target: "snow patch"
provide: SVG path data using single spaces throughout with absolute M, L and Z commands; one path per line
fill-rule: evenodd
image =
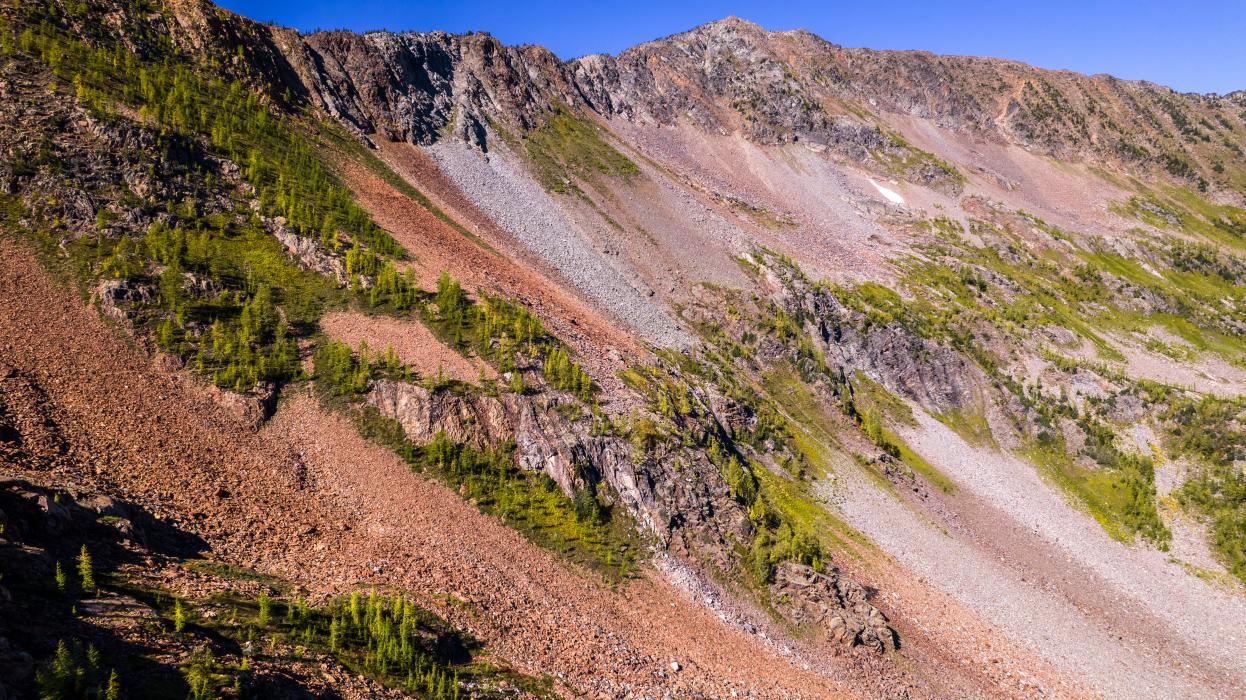
M 882 185 L 871 179 L 868 180 L 884 198 L 895 204 L 904 204 L 905 202 L 904 198 L 899 194 L 893 190 Z

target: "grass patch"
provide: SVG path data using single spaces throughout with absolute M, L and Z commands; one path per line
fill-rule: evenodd
M 502 129 L 498 131 L 513 149 L 519 147 L 528 155 L 535 178 L 549 191 L 559 193 L 579 193 L 576 179 L 590 182 L 601 176 L 628 179 L 640 173 L 636 164 L 609 144 L 596 124 L 562 106 L 558 106 L 544 124 L 524 134 L 517 140 Z
M 1122 311 L 1100 316 L 1097 320 L 1102 328 L 1134 333 L 1146 334 L 1149 329 L 1157 327 L 1182 340 L 1196 353 L 1210 352 L 1233 364 L 1239 364 L 1246 360 L 1246 341 L 1239 337 L 1195 324 L 1187 317 L 1166 313 L 1144 314 L 1136 312 Z
M 285 592 L 288 588 L 288 584 L 280 579 L 260 573 L 248 568 L 208 559 L 193 559 L 181 561 L 182 567 L 191 571 L 227 581 L 257 583 L 268 587 L 273 590 Z
M 758 479 L 761 490 L 766 494 L 767 502 L 780 513 L 782 518 L 796 531 L 812 533 L 835 551 L 859 557 L 863 551 L 873 550 L 874 546 L 868 539 L 817 501 L 810 492 L 808 484 L 780 477 L 765 470 L 758 470 Z
M 1088 468 L 1077 465 L 1057 438 L 1034 442 L 1020 453 L 1038 467 L 1040 471 L 1086 512 L 1091 515 L 1112 538 L 1122 542 L 1132 542 L 1137 533 L 1165 550 L 1171 536 L 1163 525 L 1156 509 L 1153 467 L 1148 459 L 1136 458 L 1118 468 Z
M 1185 483 L 1177 493 L 1178 501 L 1184 506 L 1202 513 L 1208 518 L 1211 545 L 1230 573 L 1246 584 L 1246 479 L 1241 470 L 1228 463 L 1217 463 L 1203 468 L 1192 478 Z
M 770 370 L 762 375 L 762 386 L 790 424 L 797 429 L 791 432 L 794 443 L 813 468 L 814 475 L 821 476 L 829 474 L 833 456 L 839 452 L 838 443 L 824 407 L 790 367 Z
M 963 187 L 966 178 L 955 167 L 931 153 L 918 148 L 910 144 L 898 135 L 890 132 L 884 132 L 885 137 L 893 143 L 871 150 L 871 154 L 883 167 L 886 172 L 901 176 L 907 176 L 925 169 L 933 169 L 941 173 L 943 178 L 958 187 Z
M 917 425 L 912 409 L 907 403 L 858 370 L 854 375 L 852 384 L 853 388 L 853 399 L 861 408 L 876 411 L 886 420 L 903 426 L 912 427 Z
M 980 412 L 956 409 L 935 415 L 936 419 L 949 427 L 970 445 L 995 447 L 996 443 L 995 439 L 985 415 Z
M 1228 205 L 1220 205 L 1210 202 L 1187 189 L 1171 186 L 1162 186 L 1156 191 L 1134 183 L 1140 194 L 1112 207 L 1116 213 L 1135 219 L 1155 228 L 1180 230 L 1239 253 L 1246 253 L 1246 210 Z

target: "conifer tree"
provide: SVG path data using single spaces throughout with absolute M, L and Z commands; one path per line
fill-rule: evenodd
M 180 599 L 176 599 L 175 601 L 173 621 L 174 623 L 174 631 L 178 633 L 182 632 L 185 626 L 186 620 L 186 614 L 182 603 Z
M 116 669 L 112 669 L 104 693 L 104 700 L 120 700 L 121 696 L 121 688 L 118 675 Z
M 94 576 L 91 556 L 85 544 L 81 548 L 77 560 L 77 570 L 81 583 L 82 591 L 87 594 L 91 594 L 95 592 L 97 588 Z
M 261 626 L 266 626 L 269 622 L 271 618 L 271 607 L 272 599 L 265 593 L 261 593 L 258 599 L 258 614 L 257 623 Z

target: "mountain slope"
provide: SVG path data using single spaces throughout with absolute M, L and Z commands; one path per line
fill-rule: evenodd
M 169 574 L 157 585 L 78 519 L 69 536 L 106 554 L 102 600 L 153 600 L 146 644 L 164 654 L 156 669 L 131 667 L 99 606 L 55 589 L 56 552 L 37 538 L 5 539 L 6 562 L 34 547 L 37 587 L 12 590 L 67 610 L 37 634 L 4 628 L 18 694 L 51 687 L 57 637 L 88 634 L 128 686 L 150 673 L 192 689 L 200 676 L 258 695 L 275 672 L 293 693 L 522 696 L 556 694 L 806 697 L 1236 696 L 1246 681 L 1233 641 L 1246 617 L 1242 568 L 1246 278 L 1242 96 L 1181 95 L 1150 84 L 1043 71 L 1007 61 L 843 49 L 805 32 L 772 33 L 733 17 L 611 55 L 562 62 L 540 47 L 505 47 L 487 35 L 299 33 L 251 22 L 197 0 L 169 2 L 7 3 L 3 15 L 5 303 L 3 361 L 18 388 L 0 413 L 7 479 L 29 498 L 81 489 L 106 493 L 197 539 L 211 563 L 254 568 L 242 580 L 212 579 L 248 612 L 184 631 L 167 601 L 203 620 L 223 609 L 196 578 L 192 551 L 155 552 Z M 470 656 L 420 656 L 428 685 L 356 662 L 324 620 L 373 586 L 407 596 L 477 643 Z M 275 598 L 325 666 L 308 671 L 292 636 L 267 656 L 227 640 L 292 631 L 261 618 L 254 581 Z M 35 260 L 90 304 L 49 282 Z M 341 665 L 363 685 L 334 684 Z

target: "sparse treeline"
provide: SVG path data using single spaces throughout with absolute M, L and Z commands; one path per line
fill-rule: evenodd
M 164 350 L 179 355 L 220 385 L 244 392 L 260 381 L 287 382 L 299 375 L 294 336 L 309 330 L 327 301 L 337 296 L 330 283 L 289 263 L 267 229 L 276 226 L 317 241 L 326 250 L 344 255 L 351 288 L 371 306 L 405 310 L 416 304 L 419 294 L 409 273 L 401 274 L 394 263 L 404 252 L 375 224 L 322 164 L 295 120 L 276 113 L 242 83 L 204 76 L 197 65 L 158 40 L 144 58 L 120 45 L 92 48 L 46 18 L 60 16 L 52 11 L 35 13 L 26 25 L 0 27 L 5 55 L 17 60 L 33 59 L 47 66 L 97 119 L 123 127 L 135 113 L 137 125 L 152 134 L 153 148 L 142 153 L 148 176 L 174 184 L 144 199 L 122 187 L 114 193 L 98 192 L 94 234 L 57 239 L 60 218 L 48 218 L 46 230 L 52 243 L 69 252 L 90 282 L 99 277 L 124 280 L 153 290 L 152 295 L 130 293 L 129 302 L 137 321 Z M 129 209 L 155 221 L 142 236 L 135 234 Z M 246 185 L 240 190 L 229 183 L 231 169 L 222 160 L 237 163 L 236 176 Z M 267 225 L 260 215 L 275 217 Z
M 438 656 L 437 644 L 456 636 L 443 629 L 436 618 L 402 594 L 384 595 L 372 591 L 365 595 L 357 591 L 348 597 L 335 599 L 321 608 L 311 608 L 301 601 L 286 606 L 286 615 L 282 625 L 294 642 L 322 644 L 347 667 L 359 670 L 418 697 L 438 700 L 459 698 L 462 692 L 459 673 L 446 658 Z
M 547 350 L 543 363 L 544 376 L 551 386 L 561 390 L 572 392 L 586 402 L 590 399 L 593 386 L 591 378 L 578 364 L 570 360 L 565 350 L 555 347 Z
M 482 510 L 523 533 L 538 545 L 554 550 L 574 561 L 597 570 L 612 580 L 624 579 L 635 566 L 639 543 L 625 514 L 618 514 L 600 498 L 594 485 L 587 483 L 570 499 L 545 472 L 527 472 L 515 464 L 513 442 L 482 449 L 453 441 L 444 431 L 439 431 L 428 444 L 420 447 L 408 440 L 400 425 L 368 407 L 354 417 L 365 435 L 396 451 L 415 469 L 438 478 Z
M 546 381 L 552 388 L 573 393 L 586 402 L 591 401 L 595 388 L 591 378 L 570 356 L 567 349 L 545 330 L 540 320 L 523 307 L 499 297 L 483 294 L 478 302 L 473 302 L 462 289 L 460 284 L 443 272 L 439 279 L 435 300 L 436 309 L 425 313 L 425 320 L 456 349 L 470 349 L 492 362 L 501 373 L 516 373 L 539 362 Z M 512 384 L 512 390 L 522 394 L 525 386 L 522 382 Z

